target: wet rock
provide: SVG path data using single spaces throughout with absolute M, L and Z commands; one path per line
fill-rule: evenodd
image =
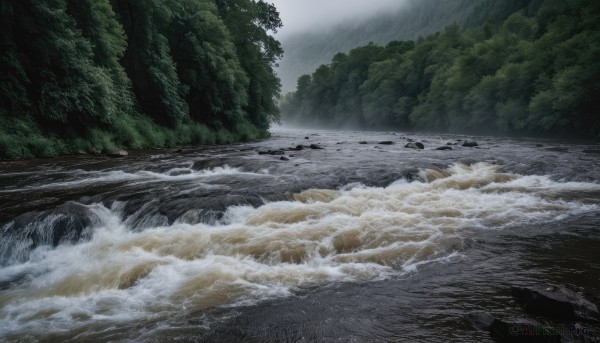
M 464 141 L 462 145 L 464 147 L 476 147 L 480 145 L 475 141 L 472 141 L 466 140 L 468 141 Z
M 476 329 L 488 331 L 493 323 L 495 319 L 493 316 L 486 312 L 473 312 L 475 313 L 470 313 L 463 316 L 463 320 L 464 319 L 472 325 Z
M 310 138 L 307 136 L 305 137 L 303 138 L 307 140 Z
M 316 150 L 324 149 L 324 148 L 316 144 L 312 144 L 311 143 L 310 148 Z
M 407 144 L 406 143 L 405 148 L 418 149 L 424 149 L 424 145 L 422 143 L 418 142 L 411 142 Z
M 289 161 L 289 158 L 285 157 L 286 156 L 282 156 L 281 155 L 280 160 L 285 161 Z
M 383 142 L 379 142 L 378 144 L 383 145 L 392 145 L 395 143 L 392 141 L 381 141 Z
M 364 145 L 368 144 L 368 142 L 366 141 L 360 141 L 359 144 Z
M 107 156 L 115 158 L 122 158 L 128 156 L 128 152 L 124 150 L 120 150 L 118 151 L 112 152 L 108 154 L 107 155 Z
M 545 145 L 541 144 L 536 144 L 536 147 L 542 147 Z
M 565 320 L 574 320 L 579 319 L 600 321 L 600 313 L 598 306 L 583 296 L 571 290 L 561 286 L 552 286 L 544 288 L 536 287 L 511 287 L 511 294 L 527 313 Z
M 29 252 L 40 246 L 49 246 L 54 247 L 66 243 L 76 243 L 83 239 L 88 239 L 92 233 L 91 226 L 99 220 L 97 216 L 87 206 L 74 202 L 69 201 L 53 209 L 39 212 L 29 212 L 19 215 L 9 223 L 3 226 L 0 232 L 0 240 L 4 243 L 4 250 L 0 256 L 0 263 L 4 263 L 8 260 L 24 262 L 29 258 Z
M 448 146 L 442 146 L 435 149 L 436 150 L 444 151 L 453 150 L 452 147 Z
M 258 151 L 258 154 L 261 155 L 283 155 L 285 154 L 284 151 L 278 150 L 269 150 L 265 151 Z
M 545 149 L 546 151 L 557 152 L 568 152 L 569 150 L 568 148 L 562 147 L 550 147 Z

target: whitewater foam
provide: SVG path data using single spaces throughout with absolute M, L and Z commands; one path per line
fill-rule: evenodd
M 358 186 L 329 190 L 310 189 L 294 195 L 293 200 L 268 203 L 258 208 L 247 206 L 230 207 L 221 220 L 212 225 L 176 223 L 134 232 L 120 213 L 121 204 L 116 204 L 110 209 L 100 204 L 87 206 L 99 220 L 89 241 L 36 250 L 27 262 L 0 269 L 0 281 L 23 272 L 30 276 L 17 286 L 0 292 L 0 337 L 21 332 L 58 332 L 101 322 L 118 322 L 165 318 L 175 313 L 200 311 L 218 306 L 234 306 L 276 297 L 287 296 L 300 287 L 333 282 L 378 280 L 418 270 L 423 264 L 460 262 L 466 236 L 480 230 L 499 230 L 512 226 L 552 221 L 598 209 L 597 205 L 583 204 L 568 196 L 574 191 L 600 191 L 600 185 L 587 183 L 560 183 L 543 176 L 522 176 L 498 172 L 498 166 L 479 163 L 470 166 L 458 164 L 444 170 L 423 170 L 419 182 L 398 181 L 385 188 Z M 241 172 L 233 169 L 201 172 L 208 175 Z M 185 178 L 190 174 L 170 176 L 165 172 L 160 178 Z M 136 177 L 159 178 L 152 173 L 138 173 Z M 183 170 L 172 170 L 171 174 L 179 174 Z

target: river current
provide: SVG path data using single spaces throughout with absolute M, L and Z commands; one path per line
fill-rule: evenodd
M 483 310 L 501 317 L 520 316 L 519 310 L 509 305 L 511 286 L 556 283 L 596 296 L 600 295 L 600 149 L 586 142 L 405 133 L 273 129 L 270 140 L 232 145 L 132 152 L 126 159 L 86 156 L 0 163 L 0 340 L 33 342 L 78 341 L 261 341 L 432 341 L 487 341 L 490 335 L 472 329 L 461 317 L 472 311 Z M 423 142 L 425 150 L 404 148 L 409 141 Z M 479 147 L 462 147 L 464 140 L 477 140 Z M 310 149 L 312 143 L 324 149 Z M 434 150 L 442 146 L 453 150 Z

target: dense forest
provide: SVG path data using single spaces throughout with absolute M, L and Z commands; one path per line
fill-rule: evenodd
M 600 131 L 600 33 L 600 3 L 596 0 L 523 0 L 519 9 L 504 20 L 488 20 L 484 23 L 464 29 L 456 24 L 448 26 L 444 31 L 416 41 L 393 41 L 384 46 L 369 44 L 335 56 L 330 64 L 320 66 L 312 75 L 304 75 L 298 79 L 296 92 L 288 94 L 283 98 L 280 105 L 286 123 L 322 125 L 332 127 L 352 126 L 376 129 L 381 128 L 422 129 L 440 131 L 519 134 L 559 134 L 584 137 L 597 136 Z
M 456 22 L 463 27 L 469 27 L 481 24 L 488 20 L 495 21 L 504 19 L 523 6 L 523 1 L 474 0 L 407 0 L 405 5 L 395 9 L 381 12 L 370 17 L 344 21 L 328 29 L 319 28 L 311 31 L 285 35 L 279 38 L 285 51 L 285 56 L 279 63 L 277 74 L 281 78 L 283 91 L 293 91 L 296 86 L 296 81 L 301 75 L 312 72 L 319 66 L 327 63 L 339 52 L 347 52 L 353 48 L 373 42 L 377 44 L 383 44 L 395 40 L 416 40 L 420 37 L 426 37 Z
M 121 148 L 145 148 L 192 144 L 224 143 L 268 135 L 269 122 L 279 115 L 275 100 L 279 96 L 280 83 L 273 70 L 276 61 L 283 53 L 280 43 L 271 36 L 282 24 L 274 6 L 261 0 L 4 0 L 0 5 L 1 78 L 0 83 L 0 158 L 29 157 L 84 152 L 109 152 Z

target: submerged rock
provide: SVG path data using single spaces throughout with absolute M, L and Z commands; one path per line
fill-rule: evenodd
M 475 141 L 472 141 L 466 140 L 468 141 L 464 141 L 462 145 L 464 147 L 476 147 L 480 145 Z
M 424 149 L 424 145 L 422 143 L 418 142 L 411 142 L 407 144 L 406 143 L 405 148 L 418 149 Z
M 464 319 L 471 324 L 474 328 L 487 331 L 489 330 L 495 319 L 492 315 L 486 312 L 474 312 L 463 316 L 463 320 Z
M 280 160 L 285 161 L 289 161 L 289 158 L 285 157 L 286 156 L 282 156 L 281 155 Z
M 320 149 L 324 149 L 324 148 L 316 144 L 311 144 L 310 147 L 312 149 L 318 150 Z
M 435 149 L 436 150 L 445 151 L 449 150 L 453 150 L 452 147 L 448 146 L 442 146 Z
M 378 144 L 383 145 L 392 145 L 395 143 L 392 141 L 381 141 L 383 142 L 379 142 Z
M 569 150 L 568 148 L 562 147 L 549 147 L 551 148 L 546 148 L 545 150 L 553 152 L 568 152 Z
M 265 151 L 258 151 L 258 154 L 261 155 L 283 155 L 285 154 L 284 151 L 278 150 L 269 150 Z
M 364 145 L 369 143 L 366 141 L 360 141 L 359 144 Z
M 600 313 L 597 305 L 587 299 L 583 296 L 569 289 L 559 286 L 551 286 L 546 288 L 524 287 L 512 287 L 511 290 L 512 295 L 525 311 L 531 314 L 566 320 L 574 320 L 578 319 L 589 320 L 600 320 Z

